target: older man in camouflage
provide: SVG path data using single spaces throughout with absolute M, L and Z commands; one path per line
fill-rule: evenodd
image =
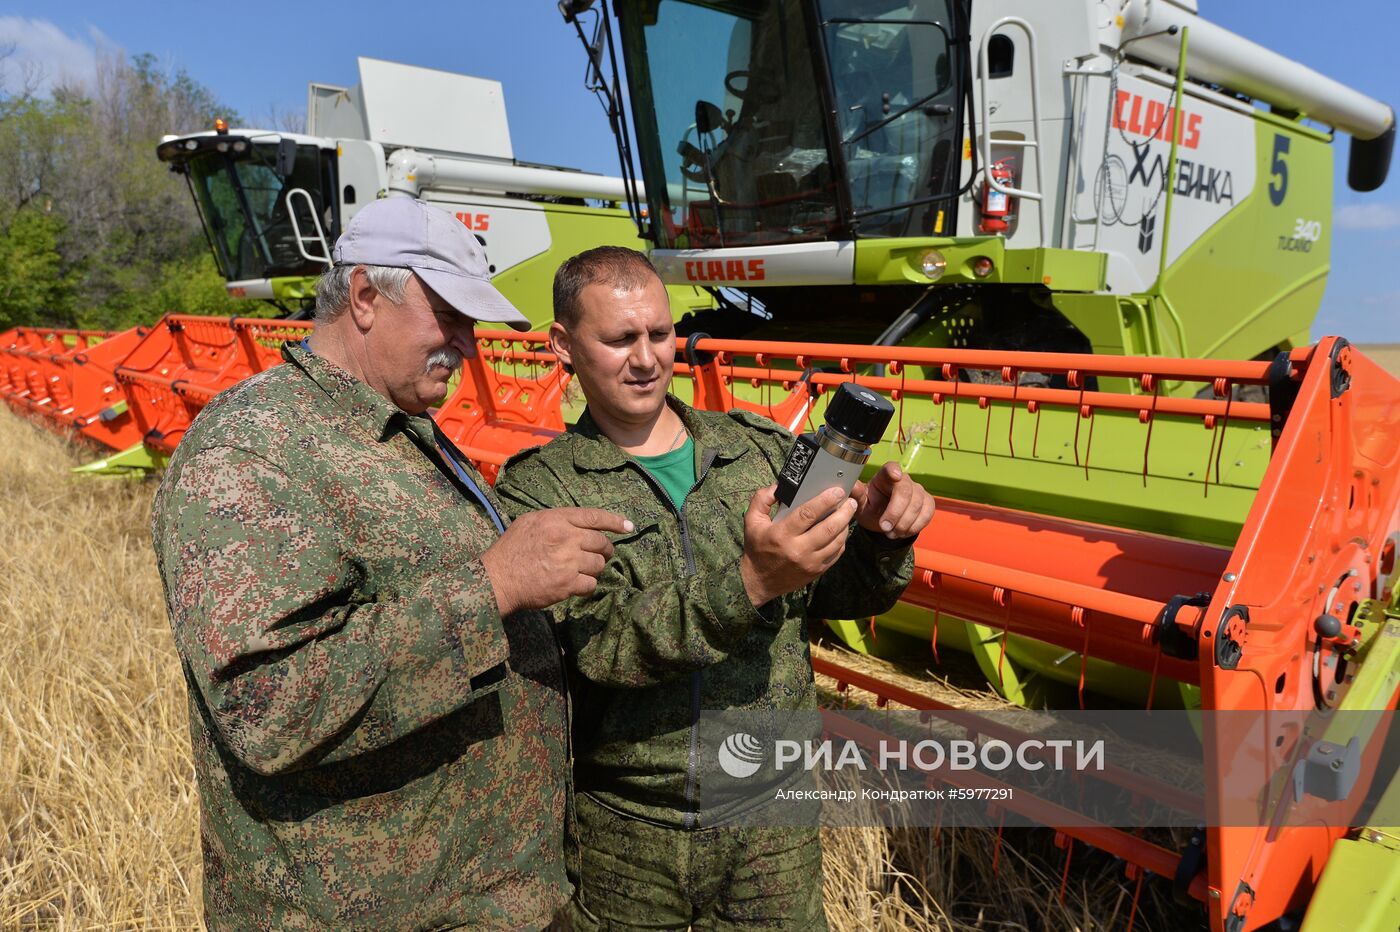
M 507 929 L 544 927 L 569 896 L 560 852 L 566 777 L 566 710 L 559 650 L 542 607 L 591 590 L 612 548 L 602 531 L 622 532 L 632 525 L 601 510 L 567 509 L 530 515 L 508 526 L 487 484 L 426 416 L 462 359 L 475 351 L 473 320 L 529 325 L 489 283 L 484 255 L 469 232 L 445 213 L 406 197 L 363 207 L 334 248 L 335 266 L 317 286 L 317 327 L 307 342 L 284 347 L 285 364 L 244 381 L 213 400 L 182 439 L 157 495 L 152 532 L 186 681 L 200 797 L 206 919 L 212 929 Z
M 793 438 L 775 423 L 739 410 L 724 414 L 694 410 L 667 393 L 674 357 L 674 331 L 666 290 L 644 255 L 617 247 L 601 247 L 571 259 L 555 275 L 553 349 L 576 373 L 589 407 L 569 433 L 509 461 L 496 490 L 517 512 L 566 505 L 598 505 L 627 513 L 637 530 L 619 539 L 595 590 L 558 605 L 575 703 L 576 857 L 571 867 L 578 890 L 571 916 L 581 929 L 824 928 L 817 829 L 725 824 L 727 813 L 703 806 L 697 782 L 697 732 L 701 710 L 809 710 L 817 707 L 808 644 L 809 617 L 861 617 L 889 609 L 911 578 L 913 537 L 932 519 L 933 499 L 892 463 L 848 497 L 835 489 L 775 523 L 771 518 L 775 478 Z

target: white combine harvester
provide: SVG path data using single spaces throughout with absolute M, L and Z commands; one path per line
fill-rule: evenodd
M 304 310 L 311 300 L 314 279 L 328 265 L 331 245 L 360 206 L 382 196 L 415 196 L 455 214 L 485 244 L 497 286 L 537 323 L 550 319 L 549 286 L 555 267 L 574 252 L 606 242 L 642 246 L 626 211 L 615 206 L 628 196 L 623 180 L 569 169 L 525 163 L 514 159 L 503 91 L 500 82 L 367 58 L 359 58 L 360 84 L 350 88 L 315 83 L 309 84 L 307 134 L 216 126 L 215 130 L 163 138 L 157 155 L 188 180 L 215 258 L 231 295 L 273 301 L 289 311 Z M 692 287 L 671 289 L 678 307 L 710 303 Z

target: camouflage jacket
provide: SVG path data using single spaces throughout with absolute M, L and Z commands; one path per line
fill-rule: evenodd
M 248 379 L 215 397 L 181 440 L 157 494 L 152 534 L 186 682 L 200 797 L 206 919 L 212 929 L 407 929 L 543 927 L 569 896 L 562 861 L 566 720 L 561 653 L 545 614 L 528 611 L 501 618 L 479 554 L 497 538 L 496 528 L 438 454 L 427 417 L 412 417 L 341 369 L 289 343 L 286 363 Z
M 893 543 L 854 526 L 843 557 L 817 582 L 756 609 L 745 591 L 738 567 L 743 549 L 743 517 L 754 491 L 773 483 L 791 444 L 791 434 L 769 420 L 739 410 L 724 414 L 695 410 L 671 398 L 695 443 L 697 481 L 679 512 L 641 466 L 603 436 L 587 411 L 574 427 L 545 446 L 525 451 L 509 460 L 495 490 L 514 512 L 571 505 L 607 508 L 633 520 L 635 532 L 620 538 L 593 594 L 555 606 L 570 667 L 574 712 L 575 787 L 605 805 L 634 818 L 691 828 L 712 824 L 720 813 L 701 810 L 697 788 L 696 731 L 701 710 L 816 708 L 807 619 L 864 617 L 890 609 L 912 577 L 912 542 Z

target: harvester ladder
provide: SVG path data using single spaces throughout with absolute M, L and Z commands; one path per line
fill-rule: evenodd
M 992 190 L 1036 203 L 1040 247 L 1047 246 L 1043 191 L 1014 187 L 1000 183 L 992 174 L 990 112 L 988 89 L 990 38 L 1004 27 L 1013 26 L 1020 29 L 1025 36 L 1029 63 L 1032 128 L 1030 135 L 1024 139 L 999 138 L 995 140 L 997 145 L 1031 151 L 1034 157 L 1036 186 L 1043 186 L 1044 178 L 1040 140 L 1041 131 L 1040 102 L 1035 33 L 1030 23 L 1021 17 L 1007 16 L 996 20 L 985 30 L 979 44 L 979 114 L 982 131 L 978 140 L 984 181 Z
M 1112 80 L 1112 70 L 1096 70 L 1091 67 L 1078 68 L 1067 66 L 1064 73 L 1072 82 L 1069 136 L 1072 141 L 1065 177 L 1065 206 L 1062 210 L 1063 223 L 1060 233 L 1060 241 L 1064 246 L 1098 252 L 1104 211 L 1110 203 L 1112 195 L 1109 188 L 1112 183 L 1107 162 L 1112 112 L 1111 107 L 1105 111 L 1100 168 L 1086 191 L 1094 204 L 1093 215 L 1081 216 L 1078 211 L 1078 198 L 1073 194 L 1078 188 L 1078 175 L 1084 168 L 1086 161 L 1085 152 L 1090 124 L 1086 114 L 1091 95 L 1090 80 L 1096 77 Z M 1092 237 L 1087 245 L 1080 246 L 1077 227 L 1092 224 Z M 1102 186 L 1102 204 L 1098 201 L 1100 186 Z
M 286 193 L 288 216 L 292 226 L 298 250 L 302 257 L 310 261 L 331 264 L 330 249 L 319 218 L 316 211 L 314 202 L 309 193 L 303 188 L 293 188 Z M 297 215 L 298 204 L 303 201 L 313 229 L 313 235 L 303 234 Z M 320 255 L 314 255 L 306 249 L 307 242 L 320 246 Z

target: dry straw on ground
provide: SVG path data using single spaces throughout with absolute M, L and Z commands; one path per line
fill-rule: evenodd
M 73 477 L 68 469 L 93 456 L 0 408 L 0 794 L 0 929 L 186 929 L 199 927 L 199 867 L 194 777 L 189 750 L 183 682 L 166 620 L 149 540 L 149 509 L 155 483 Z M 1000 852 L 990 832 L 825 828 L 824 882 L 831 926 L 838 930 L 1090 930 L 1125 929 L 1134 889 L 1118 862 L 1078 847 L 1062 903 L 1059 897 L 1061 856 L 1048 831 L 1009 831 Z M 1158 881 L 1144 886 L 1136 929 L 1178 929 L 1199 926 L 1199 912 L 1171 908 Z M 998 704 L 991 696 L 944 683 L 937 685 L 886 666 L 880 672 L 986 709 Z M 847 655 L 846 662 L 881 667 Z
M 67 470 L 91 456 L 0 408 L 0 755 L 0 929 L 186 929 L 196 926 L 199 880 L 195 793 L 182 678 L 165 617 L 147 529 L 153 483 L 75 478 Z
M 1369 357 L 1384 369 L 1400 378 L 1400 344 L 1391 343 L 1389 344 L 1367 344 L 1359 346 L 1360 351 Z

